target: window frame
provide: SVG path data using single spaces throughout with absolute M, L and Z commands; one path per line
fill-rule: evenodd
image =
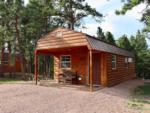
M 111 54 L 111 62 L 112 70 L 116 70 L 117 68 L 117 55 L 113 54 L 112 56 Z M 113 62 L 115 64 L 115 67 L 113 67 Z M 115 57 L 115 60 L 113 61 L 113 57 Z
M 9 65 L 9 53 L 4 53 L 3 56 L 3 61 L 1 63 L 5 65 Z
M 71 55 L 60 55 L 60 60 L 59 67 L 62 69 L 71 69 Z M 65 62 L 70 63 L 70 67 L 65 68 L 61 66 L 63 65 L 61 65 L 62 63 L 62 57 L 68 57 L 69 56 L 70 57 L 70 61 L 65 61 L 67 62 L 63 61 L 63 62 L 67 63 Z

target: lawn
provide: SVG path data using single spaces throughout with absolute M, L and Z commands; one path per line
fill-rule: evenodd
M 132 98 L 129 102 L 128 104 L 129 106 L 130 107 L 134 109 L 138 109 L 142 112 L 140 113 L 150 113 L 150 82 L 148 85 L 148 83 L 141 86 L 138 86 L 138 87 L 134 89 L 132 96 Z
M 8 79 L 4 78 L 6 79 L 2 78 L 0 78 L 0 84 L 10 84 L 23 82 L 23 80 L 16 79 L 12 79 L 6 78 Z

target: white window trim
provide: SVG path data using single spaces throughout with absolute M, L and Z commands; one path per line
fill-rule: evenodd
M 60 55 L 60 60 L 59 67 L 62 69 L 71 69 L 71 55 Z M 62 59 L 63 56 L 69 56 L 70 58 L 70 67 L 66 68 L 62 68 L 61 65 L 62 61 L 61 63 Z
M 112 66 L 112 70 L 116 70 L 117 68 L 117 55 L 113 55 L 111 56 L 115 56 L 115 61 L 112 61 L 112 58 L 111 61 L 111 66 L 113 62 L 115 63 L 115 67 L 113 68 Z

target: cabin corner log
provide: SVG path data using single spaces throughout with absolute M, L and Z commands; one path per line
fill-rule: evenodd
M 93 92 L 93 68 L 92 55 L 92 50 L 89 50 L 89 54 L 90 66 L 90 91 Z

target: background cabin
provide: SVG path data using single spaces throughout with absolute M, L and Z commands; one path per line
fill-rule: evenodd
M 2 76 L 6 74 L 10 74 L 17 73 L 15 74 L 19 73 L 24 72 L 22 71 L 26 69 L 22 69 L 22 68 L 21 64 L 26 65 L 26 61 L 25 59 L 21 54 L 17 53 L 13 53 L 12 51 L 13 51 L 9 42 L 5 42 L 3 47 L 2 48 L 1 52 L 0 53 L 0 76 Z
M 76 72 L 79 78 L 77 78 L 78 82 L 78 84 L 89 84 L 92 91 L 92 88 L 93 84 L 105 86 L 112 86 L 114 85 L 133 78 L 135 75 L 135 73 L 134 54 L 126 50 L 113 45 L 111 45 L 96 38 L 83 33 L 74 31 L 69 29 L 62 28 L 58 28 L 51 32 L 45 36 L 38 40 L 35 52 L 35 73 L 36 81 L 38 78 L 38 55 L 42 54 L 45 55 L 50 55 L 54 56 L 54 79 L 59 82 L 59 74 L 63 73 L 63 70 L 71 70 L 74 72 Z

